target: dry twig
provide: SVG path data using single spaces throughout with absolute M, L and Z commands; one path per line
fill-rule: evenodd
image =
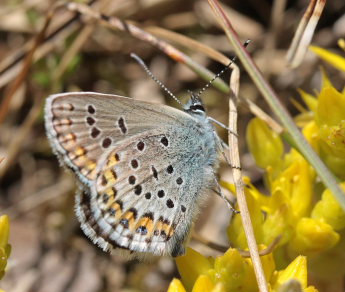
M 286 58 L 291 67 L 294 68 L 298 67 L 301 63 L 309 46 L 317 24 L 319 19 L 321 15 L 326 2 L 326 0 L 310 0 L 308 7 L 301 20 L 299 24 L 290 47 L 287 53 Z

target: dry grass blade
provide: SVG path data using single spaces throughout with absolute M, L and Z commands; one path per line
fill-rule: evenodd
M 60 61 L 58 66 L 54 72 L 53 77 L 53 78 L 55 85 L 56 85 L 58 81 L 62 76 L 67 69 L 69 65 L 72 60 L 77 54 L 81 49 L 85 43 L 89 38 L 91 36 L 95 29 L 96 23 L 92 22 L 83 27 L 76 37 L 72 44 L 64 54 L 61 61 Z M 101 1 L 98 3 L 99 5 L 98 9 L 102 11 L 107 11 L 108 8 L 109 10 L 109 5 L 110 1 L 108 0 L 104 0 L 106 1 Z
M 195 232 L 193 232 L 192 237 L 192 239 L 203 244 L 208 247 L 215 250 L 223 253 L 227 251 L 228 249 L 228 247 L 221 245 L 211 241 L 210 240 L 205 238 L 199 234 Z
M 229 64 L 230 60 L 229 58 L 215 50 L 201 43 L 183 35 L 160 28 L 156 27 L 150 27 L 143 29 L 141 29 L 133 24 L 120 20 L 115 17 L 110 17 L 93 10 L 89 6 L 75 3 L 73 3 L 68 6 L 70 10 L 77 11 L 82 14 L 86 15 L 91 18 L 96 19 L 102 24 L 113 30 L 118 30 L 130 33 L 134 37 L 149 43 L 162 51 L 177 62 L 183 63 L 207 81 L 211 80 L 215 74 L 196 63 L 188 56 L 163 40 L 156 38 L 155 35 L 166 39 L 177 44 L 187 48 L 193 47 L 196 50 L 225 65 Z M 277 132 L 281 132 L 281 129 L 278 123 L 276 122 L 261 110 L 254 106 L 248 106 L 254 115 L 258 114 L 263 120 L 270 121 L 273 129 L 277 130 Z M 222 80 L 218 79 L 211 84 L 220 90 L 225 93 L 229 93 L 229 88 Z M 233 63 L 230 67 L 234 70 L 237 66 Z
M 144 30 L 156 36 L 163 38 L 181 46 L 189 48 L 193 48 L 193 50 L 200 52 L 221 63 L 225 65 L 229 65 L 230 59 L 223 54 L 217 51 L 212 48 L 201 43 L 195 40 L 175 32 L 170 31 L 159 27 L 149 27 Z
M 254 103 L 249 99 L 243 98 L 240 100 L 245 103 L 248 108 L 249 108 L 250 112 L 262 120 L 266 122 L 269 126 L 275 133 L 280 134 L 284 132 L 284 128 L 275 120 L 270 116 Z
M 35 102 L 26 118 L 20 128 L 20 129 L 16 131 L 16 135 L 14 135 L 7 148 L 6 159 L 4 163 L 0 169 L 0 179 L 2 178 L 8 169 L 12 164 L 24 140 L 30 132 L 31 129 L 41 111 L 43 100 L 42 98 L 38 98 Z
M 57 82 L 65 72 L 74 56 L 75 56 L 94 31 L 94 26 L 95 25 L 92 24 L 85 26 L 80 32 L 76 38 L 73 43 L 64 54 L 58 66 L 54 72 L 53 77 L 54 83 L 56 84 Z
M 61 196 L 67 195 L 70 191 L 74 189 L 74 183 L 69 179 L 64 179 L 59 181 L 55 184 L 51 186 L 45 188 L 27 197 L 19 202 L 19 204 L 13 206 L 5 210 L 4 209 L 4 213 L 9 215 L 11 218 L 13 220 L 20 216 L 22 213 L 29 212 L 43 204 L 47 203 L 49 201 L 57 198 L 61 198 Z
M 151 44 L 153 46 L 165 53 L 169 57 L 176 61 L 184 64 L 199 75 L 202 78 L 208 81 L 214 76 L 214 73 L 195 62 L 188 56 L 176 48 L 164 41 L 155 37 L 155 36 L 129 22 L 127 22 L 115 17 L 110 17 L 108 16 L 93 10 L 89 6 L 76 3 L 71 3 L 67 6 L 71 11 L 78 12 L 91 18 L 99 21 L 103 25 L 113 30 L 122 31 L 127 33 L 136 38 Z M 222 80 L 218 79 L 214 81 L 213 85 L 223 92 L 228 92 L 228 87 Z
M 0 106 L 0 124 L 3 122 L 8 112 L 9 106 L 12 98 L 18 89 L 26 78 L 33 60 L 34 53 L 44 39 L 47 30 L 52 18 L 53 14 L 53 10 L 49 11 L 42 29 L 35 38 L 33 45 L 31 49 L 26 57 L 24 61 L 23 67 L 20 73 L 13 83 L 9 88 L 5 94 L 5 96 Z
M 249 211 L 246 201 L 242 176 L 238 140 L 238 136 L 230 133 L 237 133 L 237 99 L 239 88 L 239 86 L 231 82 L 230 85 L 231 90 L 229 102 L 229 124 L 228 126 L 230 130 L 228 137 L 228 141 L 231 151 L 229 151 L 230 162 L 233 167 L 232 171 L 236 189 L 237 199 L 246 236 L 251 257 L 260 291 L 268 291 L 267 285 L 259 255 Z
M 247 240 L 250 253 L 259 289 L 262 292 L 268 291 L 268 288 L 260 258 L 254 234 L 254 232 L 245 196 L 244 185 L 242 177 L 240 158 L 238 142 L 238 136 L 230 133 L 237 133 L 237 104 L 239 88 L 239 83 L 235 83 L 230 80 L 230 89 L 231 87 L 229 102 L 229 124 L 228 126 L 230 130 L 228 136 L 228 141 L 231 151 L 229 151 L 230 162 L 233 168 L 232 171 L 235 184 L 238 204 L 241 212 L 241 216 L 244 229 Z M 211 5 L 215 3 L 211 3 Z
M 80 27 L 79 19 L 80 15 L 77 13 L 72 14 L 64 12 L 53 19 L 54 20 L 51 24 L 52 29 L 47 33 L 46 37 L 42 40 L 40 46 L 37 48 L 32 60 L 36 61 L 45 56 L 55 48 L 57 44 L 64 40 L 68 37 Z M 24 45 L 24 47 L 19 49 L 1 61 L 0 66 L 0 88 L 5 85 L 16 77 L 19 73 L 23 65 L 23 61 L 27 56 L 31 50 L 33 46 L 33 41 L 30 41 Z M 58 3 L 52 10 L 58 11 L 64 4 Z M 92 0 L 88 2 L 91 6 L 96 0 Z
M 273 252 L 274 249 L 278 244 L 281 239 L 281 236 L 277 236 L 271 243 L 271 244 L 264 249 L 259 251 L 259 255 L 262 256 L 268 255 L 268 254 Z M 250 257 L 250 253 L 248 251 L 239 249 L 241 256 L 249 258 Z
M 315 30 L 317 24 L 324 8 L 326 0 L 310 0 L 310 3 L 299 24 L 290 47 L 287 53 L 286 59 L 291 67 L 294 68 L 298 67 L 301 63 L 307 50 L 310 43 Z
M 186 47 L 192 47 L 196 51 L 198 51 L 223 64 L 228 66 L 230 59 L 212 48 L 190 38 L 185 36 L 178 33 L 173 32 L 157 27 L 149 27 L 144 30 L 155 35 L 166 39 L 179 45 Z M 241 101 L 246 105 L 253 115 L 254 115 L 265 121 L 271 128 L 274 131 L 280 135 L 284 130 L 282 126 L 270 116 L 266 113 L 259 107 L 250 100 L 242 97 Z M 232 63 L 231 68 L 238 71 L 239 70 L 236 63 Z M 232 78 L 235 78 L 236 72 L 232 72 Z

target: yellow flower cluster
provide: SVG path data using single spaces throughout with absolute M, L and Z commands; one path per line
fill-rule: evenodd
M 206 258 L 189 247 L 185 256 L 177 258 L 176 262 L 181 276 L 181 280 L 175 279 L 171 282 L 167 292 L 184 292 L 188 291 L 197 292 L 225 292 L 238 291 L 255 292 L 258 288 L 256 283 L 252 261 L 248 258 L 243 258 L 237 249 L 230 248 L 224 255 L 216 258 Z M 290 285 L 298 285 L 299 289 L 294 291 L 317 292 L 315 288 L 311 286 L 307 287 L 307 264 L 305 256 L 299 256 L 293 261 L 284 270 L 278 271 L 275 270 L 275 264 L 272 253 L 261 257 L 266 279 L 268 280 L 270 291 L 283 291 L 280 289 Z
M 307 274 L 311 274 L 326 283 L 345 276 L 345 213 L 329 190 L 324 188 L 313 169 L 299 152 L 293 148 L 286 153 L 280 136 L 272 131 L 262 119 L 254 118 L 248 125 L 246 136 L 248 147 L 254 158 L 257 165 L 265 170 L 264 178 L 268 195 L 262 193 L 252 185 L 249 179 L 245 178 L 246 187 L 245 192 L 256 238 L 261 250 L 275 241 L 279 240 L 272 253 L 261 258 L 270 291 L 317 291 L 314 287 L 307 284 Z M 341 92 L 337 91 L 323 72 L 323 86 L 317 97 L 300 90 L 301 95 L 309 110 L 302 113 L 295 119 L 300 126 L 305 137 L 332 172 L 342 181 L 341 186 L 345 191 L 345 89 Z M 242 257 L 236 249 L 230 249 L 222 256 L 215 258 L 206 258 L 189 248 L 186 255 L 176 260 L 182 281 L 175 279 L 171 282 L 168 292 L 235 291 L 258 291 L 251 260 Z M 246 251 L 247 244 L 240 216 L 234 216 L 227 231 L 232 246 Z M 313 51 L 328 62 L 345 71 L 345 59 L 320 48 L 312 47 Z M 222 181 L 222 186 L 234 192 L 234 186 Z
M 345 273 L 345 253 L 345 213 L 329 190 L 324 188 L 322 184 L 317 180 L 316 173 L 298 151 L 291 149 L 288 153 L 284 153 L 281 138 L 275 133 L 262 121 L 255 117 L 248 126 L 246 135 L 248 146 L 258 166 L 266 170 L 265 181 L 269 192 L 268 196 L 260 193 L 248 180 L 246 194 L 257 240 L 259 244 L 269 245 L 276 238 L 281 237 L 278 246 L 273 253 L 276 265 L 281 268 L 286 266 L 292 259 L 301 254 L 308 257 L 310 273 L 320 278 L 330 281 L 336 277 L 343 277 Z M 303 122 L 302 130 L 305 137 L 330 169 L 341 181 L 345 181 L 345 90 L 341 93 L 335 89 L 324 73 L 322 90 L 315 97 L 300 90 L 302 97 L 310 111 L 302 114 L 296 119 Z M 246 241 L 242 226 L 241 219 L 238 215 L 231 223 L 228 229 L 228 236 L 234 246 L 246 248 Z M 330 61 L 332 53 L 327 52 L 327 60 Z M 345 182 L 340 184 L 345 191 Z M 336 56 L 340 67 L 339 56 Z M 345 64 L 344 58 L 341 64 Z
M 296 150 L 292 149 L 287 153 L 283 154 L 280 138 L 268 128 L 264 122 L 256 118 L 250 122 L 247 131 L 247 142 L 256 161 L 260 161 L 260 166 L 266 170 L 266 182 L 270 193 L 269 197 L 261 193 L 247 181 L 247 199 L 254 226 L 255 233 L 258 243 L 269 245 L 276 237 L 281 236 L 279 247 L 274 253 L 279 266 L 285 266 L 291 259 L 300 254 L 311 256 L 330 250 L 339 242 L 340 236 L 337 232 L 345 227 L 345 213 L 328 190 L 322 190 L 316 179 L 315 173 L 308 163 Z M 234 245 L 246 249 L 246 243 L 240 217 L 236 216 L 228 228 L 229 238 Z M 315 120 L 309 122 L 303 129 L 305 136 L 313 139 L 312 145 L 316 147 L 325 142 L 320 138 L 315 138 L 318 134 L 316 124 Z M 320 99 L 315 109 L 319 112 L 327 111 L 327 106 Z M 321 92 L 319 98 L 324 97 L 324 91 L 330 92 L 329 88 L 324 88 Z M 323 120 L 319 125 L 326 131 L 326 124 Z M 265 136 L 265 141 L 261 144 L 257 137 Z M 315 204 L 319 194 L 322 198 Z M 345 95 L 342 106 L 345 110 Z M 332 97 L 326 100 L 332 102 Z M 345 111 L 343 117 L 345 121 Z M 336 90 L 332 88 L 332 92 Z
M 7 260 L 9 256 L 11 251 L 11 247 L 8 243 L 9 235 L 9 219 L 7 215 L 3 215 L 1 216 L 0 217 L 0 281 L 3 276 L 5 272 L 5 269 L 7 264 Z M 4 292 L 4 291 L 0 289 L 0 292 Z

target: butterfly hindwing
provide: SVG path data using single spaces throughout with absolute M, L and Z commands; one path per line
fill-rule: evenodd
M 133 137 L 115 148 L 100 166 L 95 185 L 91 187 L 91 210 L 93 218 L 97 218 L 97 228 L 102 236 L 94 234 L 91 238 L 97 240 L 99 236 L 104 248 L 119 247 L 141 253 L 146 252 L 157 255 L 168 255 L 177 256 L 184 253 L 184 244 L 188 235 L 191 224 L 199 205 L 201 196 L 211 184 L 212 176 L 209 167 L 204 167 L 205 159 L 201 153 L 195 152 L 194 147 L 199 148 L 202 144 L 202 140 L 192 139 L 190 133 L 185 133 L 179 129 L 179 134 L 170 129 L 168 133 L 163 133 L 158 130 L 147 131 L 141 135 Z M 179 147 L 184 147 L 188 149 L 180 152 Z M 105 237 L 108 241 L 102 242 Z

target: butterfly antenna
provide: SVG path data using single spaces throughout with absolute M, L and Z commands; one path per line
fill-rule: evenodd
M 230 69 L 231 64 L 233 64 L 237 58 L 235 55 L 232 59 L 231 57 L 230 63 L 222 70 L 213 77 L 197 94 L 197 95 L 195 96 L 199 98 L 202 93 L 208 88 L 210 87 L 213 82 L 228 70 Z M 243 43 L 244 47 L 247 47 L 250 42 L 250 40 L 246 40 L 244 44 Z
M 159 80 L 158 80 L 148 68 L 144 62 L 139 56 L 134 53 L 131 53 L 130 56 L 136 60 L 143 68 L 150 77 L 166 92 L 177 102 L 181 105 L 183 105 L 182 104 L 178 98 Z

